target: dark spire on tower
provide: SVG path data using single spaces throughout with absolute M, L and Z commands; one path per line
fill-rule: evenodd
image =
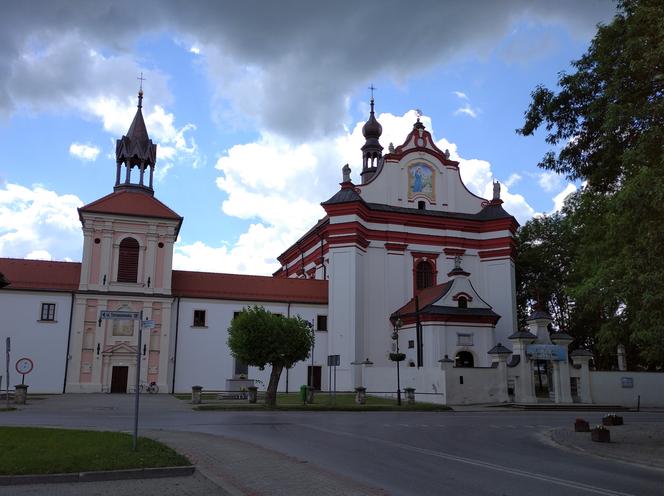
M 380 144 L 379 139 L 382 133 L 382 125 L 376 120 L 374 112 L 374 103 L 373 92 L 375 88 L 371 85 L 369 89 L 371 90 L 370 110 L 370 114 L 369 118 L 362 128 L 362 132 L 366 140 L 361 149 L 363 157 L 363 168 L 361 174 L 363 184 L 369 181 L 373 176 L 377 170 L 378 166 L 382 164 L 382 152 L 383 148 Z
M 116 181 L 114 190 L 124 189 L 128 188 L 142 190 L 153 195 L 153 177 L 156 160 L 157 145 L 153 143 L 149 137 L 142 113 L 142 103 L 143 95 L 142 84 L 143 78 L 140 74 L 141 85 L 138 95 L 137 111 L 126 135 L 116 141 L 116 158 L 117 168 Z M 140 175 L 138 183 L 131 183 L 131 171 L 132 167 L 137 167 Z M 125 165 L 125 181 L 121 183 L 121 165 Z M 149 182 L 146 186 L 144 179 L 145 172 L 149 167 Z

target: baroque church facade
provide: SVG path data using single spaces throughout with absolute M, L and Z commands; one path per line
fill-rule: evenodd
M 227 328 L 236 313 L 253 304 L 286 316 L 298 315 L 311 322 L 316 334 L 311 357 L 283 373 L 279 390 L 293 390 L 305 383 L 320 389 L 352 390 L 360 385 L 377 392 L 396 391 L 394 353 L 401 352 L 401 387 L 411 387 L 436 402 L 508 401 L 508 392 L 521 401 L 534 401 L 531 369 L 526 368 L 525 348 L 547 324 L 547 316 L 532 319 L 531 331 L 516 332 L 514 241 L 518 221 L 503 209 L 499 184 L 495 182 L 493 199 L 477 197 L 464 186 L 459 173 L 460 164 L 438 148 L 419 118 L 402 144 L 385 152 L 379 140 L 383 129 L 374 116 L 374 100 L 363 133 L 361 183 L 352 183 L 348 164 L 343 169 L 339 190 L 322 204 L 327 215 L 277 258 L 281 267 L 270 277 L 172 270 L 173 248 L 184 219 L 154 196 L 153 177 L 158 147 L 150 139 L 143 119 L 141 90 L 136 114 L 126 135 L 117 140 L 115 182 L 112 193 L 78 209 L 84 240 L 81 263 L 0 259 L 0 269 L 10 284 L 0 291 L 0 311 L 7 317 L 0 334 L 12 340 L 12 358 L 29 357 L 36 366 L 25 379 L 33 392 L 130 392 L 139 357 L 142 384 L 157 383 L 160 392 L 187 392 L 195 384 L 209 390 L 236 390 L 252 383 L 264 388 L 269 373 L 235 361 L 227 345 Z M 101 319 L 105 311 L 136 312 L 153 322 L 150 328 L 139 328 L 137 321 Z M 337 356 L 338 366 L 328 367 L 328 356 Z M 560 401 L 571 401 L 562 387 Z

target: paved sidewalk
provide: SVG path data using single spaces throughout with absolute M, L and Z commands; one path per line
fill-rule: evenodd
M 164 431 L 148 431 L 144 434 L 167 444 L 188 457 L 201 473 L 233 496 L 239 495 L 344 496 L 386 495 L 384 491 L 369 487 L 309 464 L 305 460 L 300 460 L 248 443 L 219 436 L 199 433 Z
M 610 431 L 610 443 L 592 442 L 590 432 L 574 432 L 573 424 L 568 428 L 561 428 L 551 431 L 551 437 L 554 442 L 565 448 L 583 452 L 591 455 L 620 460 L 625 462 L 648 466 L 664 470 L 664 430 L 661 423 L 650 423 L 642 422 L 630 424 L 626 418 L 626 424 L 621 426 L 613 426 L 607 427 Z

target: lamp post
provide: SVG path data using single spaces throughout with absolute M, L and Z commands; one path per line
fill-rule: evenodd
M 400 369 L 399 364 L 402 359 L 399 347 L 399 331 L 403 324 L 402 323 L 401 319 L 397 317 L 397 318 L 393 323 L 393 329 L 392 338 L 396 343 L 396 353 L 392 354 L 391 358 L 396 361 L 397 379 L 397 404 L 401 406 L 400 378 Z

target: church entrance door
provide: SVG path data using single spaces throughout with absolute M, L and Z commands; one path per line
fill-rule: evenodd
M 111 393 L 127 393 L 128 373 L 128 366 L 112 366 L 111 387 Z

